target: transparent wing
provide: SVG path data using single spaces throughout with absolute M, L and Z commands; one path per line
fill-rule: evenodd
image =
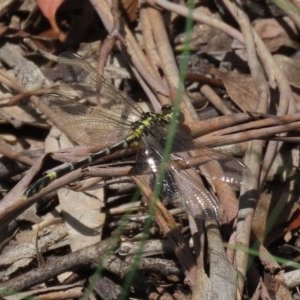
M 240 184 L 248 181 L 250 177 L 250 172 L 246 165 L 240 160 L 218 150 L 211 148 L 205 147 L 200 144 L 193 141 L 189 133 L 179 128 L 174 137 L 172 148 L 172 160 L 178 160 L 182 169 L 195 168 L 203 175 L 214 180 L 220 180 L 232 184 Z M 148 140 L 144 143 L 152 145 L 156 145 L 155 147 L 149 146 L 153 148 L 163 147 L 165 145 L 168 132 L 168 127 L 158 124 L 156 126 L 150 129 Z M 212 168 L 206 168 L 208 163 L 219 162 L 213 166 L 214 172 L 211 172 Z M 158 141 L 155 144 L 154 140 Z
M 65 52 L 58 59 L 58 63 L 68 65 L 71 74 L 80 74 L 80 76 L 74 76 L 71 86 L 79 92 L 83 98 L 87 99 L 98 106 L 107 110 L 112 110 L 124 119 L 130 114 L 138 116 L 143 112 L 139 106 L 126 94 L 117 89 L 115 86 L 102 76 L 99 73 L 96 69 L 80 56 L 76 54 Z
M 51 120 L 58 127 L 76 143 L 82 143 L 90 145 L 104 143 L 112 143 L 124 138 L 124 137 L 128 135 L 131 130 L 132 123 L 128 120 L 121 121 L 119 116 L 113 112 L 102 109 L 98 109 L 86 103 L 81 103 L 78 101 L 62 95 L 63 94 L 48 94 L 41 98 L 49 108 L 48 116 Z
M 185 167 L 190 169 L 181 169 L 176 167 L 179 165 L 174 162 L 179 160 L 177 155 L 171 154 L 171 160 L 165 179 L 160 183 L 156 182 L 153 180 L 151 184 L 161 184 L 161 196 L 169 202 L 171 202 L 176 206 L 180 205 L 185 207 L 188 213 L 193 216 L 203 220 L 214 219 L 218 219 L 219 206 L 218 201 L 210 191 L 204 186 L 200 177 L 196 170 L 187 165 Z M 155 175 L 156 174 L 163 159 L 162 154 L 163 149 L 154 137 L 147 135 L 144 139 L 148 163 Z
M 178 190 L 183 203 L 190 215 L 204 220 L 211 219 L 218 219 L 219 215 L 219 208 L 218 201 L 214 195 L 204 186 L 198 172 L 209 178 L 221 180 L 233 184 L 240 184 L 249 178 L 250 174 L 248 169 L 241 161 L 219 151 L 201 146 L 192 142 L 190 136 L 185 134 L 184 137 L 181 133 L 175 136 L 173 148 L 174 151 L 171 155 L 171 160 L 168 171 L 168 177 L 163 183 L 164 192 L 168 190 L 176 192 Z M 162 160 L 163 147 L 167 131 L 167 127 L 158 125 L 152 128 L 149 133 L 144 137 L 144 142 L 146 146 L 146 150 L 152 161 L 156 161 L 155 166 L 157 170 Z M 214 163 L 216 170 L 212 173 L 206 171 L 205 166 L 209 163 Z M 165 182 L 169 184 L 175 184 L 177 188 L 171 187 L 165 187 Z M 181 150 L 185 147 L 188 151 L 176 152 L 177 148 Z
M 214 180 L 221 180 L 221 181 L 236 185 L 244 183 L 248 181 L 250 177 L 250 172 L 246 165 L 240 160 L 220 151 L 210 148 L 204 147 L 200 147 L 200 148 L 190 151 L 183 153 L 176 153 L 176 158 L 181 162 L 182 168 L 195 167 L 199 173 L 205 176 Z M 209 168 L 206 167 L 210 164 Z
M 191 169 L 178 171 L 180 170 L 175 168 L 171 168 L 172 175 L 174 178 L 179 190 L 182 201 L 187 210 L 189 214 L 196 218 L 199 218 L 203 220 L 218 219 L 219 215 L 219 206 L 218 201 L 214 195 L 203 185 L 202 181 L 195 170 Z
M 97 72 L 91 65 L 75 54 L 65 53 L 58 59 L 58 63 L 67 65 L 74 77 L 72 83 L 60 84 L 54 87 L 55 93 L 50 93 L 43 96 L 42 101 L 51 109 L 47 115 L 53 122 L 75 142 L 88 144 L 113 143 L 125 138 L 129 133 L 134 122 L 138 120 L 143 112 L 139 106 L 124 93 L 120 91 Z

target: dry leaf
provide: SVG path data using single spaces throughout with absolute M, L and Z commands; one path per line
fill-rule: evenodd
M 137 0 L 121 0 L 121 4 L 130 21 L 132 22 L 136 21 L 137 17 L 138 10 L 139 6 L 139 4 Z
M 281 19 L 259 19 L 253 22 L 253 26 L 256 31 L 263 40 L 267 46 L 270 51 L 273 52 L 277 50 L 282 46 L 288 46 L 292 47 L 299 48 L 299 43 L 295 42 L 298 36 L 298 32 L 294 24 L 288 17 L 285 17 Z M 294 40 L 292 39 L 291 35 L 294 35 Z
M 57 35 L 57 36 L 60 41 L 64 41 L 65 39 L 65 35 L 60 29 L 56 21 L 56 13 L 59 8 L 64 1 L 65 0 L 38 0 L 37 3 L 38 7 L 39 7 L 43 14 L 48 20 L 53 30 Z
M 296 59 L 290 58 L 286 56 L 282 55 L 274 55 L 273 57 L 275 61 L 279 67 L 283 72 L 287 78 L 288 82 L 295 87 L 300 88 L 300 67 L 299 69 L 300 59 Z
M 225 86 L 227 92 L 231 98 L 234 103 L 239 107 L 240 107 L 242 111 L 255 111 L 257 106 L 258 99 L 258 95 L 252 77 L 248 75 L 245 75 L 234 72 L 222 72 L 216 69 L 212 69 L 211 71 L 216 77 L 221 79 Z

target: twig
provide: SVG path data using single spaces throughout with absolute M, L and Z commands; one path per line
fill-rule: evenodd
M 98 57 L 98 67 L 97 69 L 100 75 L 103 75 L 105 66 L 106 66 L 108 57 L 112 50 L 117 40 L 119 40 L 124 43 L 125 43 L 122 38 L 119 32 L 120 22 L 119 20 L 120 16 L 118 2 L 115 0 L 113 1 L 112 2 L 112 6 L 111 10 L 113 18 L 113 24 L 112 29 L 102 43 L 100 49 Z
M 127 52 L 134 66 L 142 76 L 153 89 L 154 90 L 159 92 L 165 95 L 168 95 L 168 91 L 165 86 L 161 84 L 160 79 L 156 77 L 156 73 L 151 66 L 148 61 L 139 45 L 133 36 L 131 32 L 128 27 L 124 24 L 125 37 L 127 48 L 125 53 Z M 102 21 L 108 32 L 111 32 L 113 25 L 113 20 L 112 16 L 110 12 L 110 7 L 106 1 L 101 1 L 101 2 L 94 0 L 90 0 L 96 11 L 100 17 Z
M 192 287 L 196 281 L 196 265 L 194 257 L 185 240 L 178 229 L 175 222 L 173 218 L 168 211 L 161 203 L 157 198 L 155 204 L 154 216 L 157 223 L 164 234 L 170 241 L 174 248 L 174 252 L 178 259 L 188 279 L 190 287 Z M 140 177 L 136 176 L 132 178 L 142 190 L 146 198 L 149 208 L 154 204 L 151 201 L 154 199 L 152 191 L 150 189 Z
M 225 115 L 229 115 L 233 113 L 230 110 L 224 103 L 220 98 L 209 85 L 203 85 L 200 89 L 201 92 L 216 109 L 220 112 Z
M 175 101 L 178 91 L 179 77 L 179 73 L 174 56 L 162 18 L 161 13 L 157 10 L 152 8 L 148 8 L 149 13 L 149 17 L 155 41 L 156 46 L 162 63 L 162 67 L 170 87 L 171 99 Z M 181 106 L 181 110 L 185 117 L 186 121 L 191 121 L 197 119 L 196 113 L 187 95 L 184 92 L 182 96 Z

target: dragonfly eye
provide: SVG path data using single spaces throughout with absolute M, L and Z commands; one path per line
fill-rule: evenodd
M 169 105 L 164 105 L 161 107 L 161 111 L 163 115 L 169 114 L 173 112 L 174 109 L 173 106 Z
M 171 120 L 172 117 L 174 117 L 174 107 L 170 105 L 163 105 L 161 109 L 162 113 L 164 116 L 168 116 L 169 114 Z M 177 119 L 179 123 L 183 123 L 184 121 L 184 115 L 180 112 L 182 111 L 178 111 L 178 119 Z
M 136 130 L 140 125 L 141 122 L 138 120 L 136 121 L 134 121 L 131 125 L 132 130 Z

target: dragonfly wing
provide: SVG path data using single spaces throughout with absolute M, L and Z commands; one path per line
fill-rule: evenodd
M 240 160 L 220 151 L 210 148 L 205 147 L 202 145 L 193 141 L 187 129 L 179 128 L 174 137 L 172 148 L 173 157 L 175 159 L 181 160 L 186 165 L 186 169 L 192 166 L 198 169 L 201 174 L 209 178 L 223 181 L 232 184 L 240 184 L 248 181 L 250 177 L 250 172 L 246 165 Z M 155 126 L 150 133 L 158 142 L 158 144 L 165 145 L 168 131 L 166 126 Z M 211 168 L 206 168 L 206 164 L 214 162 L 216 171 L 211 173 Z
M 172 174 L 174 178 L 180 192 L 182 200 L 190 215 L 196 218 L 199 218 L 203 220 L 215 219 L 219 219 L 219 206 L 218 201 L 214 195 L 204 186 L 196 171 L 192 169 L 184 170 L 177 170 L 176 168 L 172 168 Z
M 55 93 L 46 94 L 42 99 L 49 106 L 50 110 L 48 117 L 64 132 L 70 137 L 73 141 L 86 144 L 102 144 L 113 143 L 127 136 L 131 129 L 134 122 L 138 120 L 143 112 L 141 108 L 129 97 L 124 93 L 119 90 L 111 83 L 97 72 L 97 70 L 84 59 L 76 54 L 68 53 L 64 53 L 58 59 L 59 67 L 64 65 L 68 71 L 66 76 L 67 82 L 60 84 L 55 87 Z
M 157 183 L 162 185 L 161 189 L 162 191 L 161 196 L 165 198 L 169 202 L 171 200 L 176 207 L 178 203 L 178 194 L 183 205 L 191 216 L 205 220 L 210 219 L 218 219 L 218 214 L 219 208 L 217 200 L 203 184 L 197 172 L 193 169 L 177 169 L 176 164 L 172 164 L 173 160 L 178 160 L 178 156 L 173 154 L 172 153 L 170 167 L 168 168 L 166 176 L 162 183 Z M 159 166 L 163 159 L 162 155 L 163 151 L 163 148 L 157 139 L 157 135 L 155 136 L 149 134 L 144 137 L 143 138 L 145 145 L 148 163 L 155 174 L 159 171 Z
M 221 181 L 236 185 L 244 183 L 248 181 L 250 177 L 250 172 L 246 165 L 240 160 L 220 151 L 210 148 L 199 146 L 198 145 L 198 149 L 190 151 L 183 153 L 176 153 L 176 155 L 179 159 L 184 160 L 187 165 L 192 165 L 203 175 L 214 180 L 221 180 Z M 211 168 L 207 168 L 208 164 L 210 164 Z
M 74 99 L 61 94 L 47 94 L 42 97 L 42 101 L 50 108 L 47 111 L 47 117 L 58 127 L 72 140 L 77 143 L 82 143 L 91 145 L 98 144 L 114 143 L 125 137 L 131 131 L 131 124 L 129 121 L 121 122 L 117 114 L 103 109 L 98 109 L 87 103 L 81 103 L 78 99 Z
M 76 54 L 65 52 L 58 58 L 58 62 L 68 66 L 70 70 L 70 74 L 76 74 L 80 72 L 85 74 L 78 78 L 75 76 L 72 80 L 73 86 L 83 91 L 84 95 L 83 96 L 99 106 L 107 110 L 113 111 L 120 116 L 121 119 L 127 120 L 128 115 L 134 115 L 138 117 L 143 113 L 142 109 L 125 93 L 116 88 L 115 86 L 104 77 L 90 64 L 83 58 Z

